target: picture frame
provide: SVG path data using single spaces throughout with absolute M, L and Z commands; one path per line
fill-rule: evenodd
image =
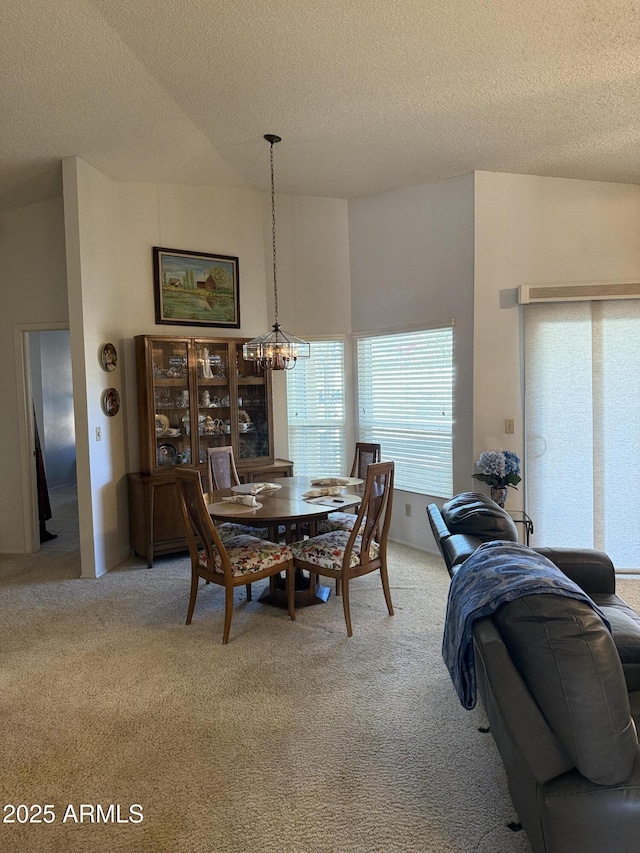
M 238 257 L 217 254 L 153 247 L 156 324 L 240 328 L 240 317 Z

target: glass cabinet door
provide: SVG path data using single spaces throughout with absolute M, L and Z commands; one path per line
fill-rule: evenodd
M 242 356 L 243 339 L 168 337 L 141 336 L 135 336 L 139 403 L 140 452 L 143 473 L 169 473 L 178 465 L 198 466 L 204 474 L 206 468 L 208 447 L 231 446 L 242 475 L 242 468 L 247 468 L 253 460 L 273 459 L 271 393 L 271 378 L 251 362 L 245 362 Z
M 198 425 L 197 434 L 198 463 L 207 462 L 207 447 L 232 445 L 232 414 L 233 404 L 231 396 L 229 354 L 230 350 L 228 343 L 217 343 L 212 340 L 197 340 L 195 349 L 196 369 Z
M 163 340 L 154 339 L 152 346 L 152 371 L 155 417 L 155 469 L 163 471 L 182 463 L 191 462 L 190 438 L 185 426 L 185 418 L 188 427 L 190 401 L 188 355 L 187 341 Z
M 263 371 L 256 367 L 255 363 L 245 361 L 242 356 L 242 350 L 238 347 L 237 362 L 237 376 L 238 456 L 239 460 L 266 457 L 270 456 L 270 430 L 267 380 Z

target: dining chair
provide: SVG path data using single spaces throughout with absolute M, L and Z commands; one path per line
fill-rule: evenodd
M 350 476 L 359 478 L 366 479 L 368 466 L 381 461 L 381 445 L 377 443 L 356 442 L 353 462 Z
M 236 486 L 240 484 L 239 476 L 237 470 L 232 446 L 223 446 L 219 447 L 207 447 L 207 456 L 210 491 Z M 223 541 L 235 536 L 245 534 L 264 539 L 269 538 L 269 531 L 267 527 L 254 527 L 233 522 L 219 522 L 216 526 Z
M 221 489 L 239 485 L 240 481 L 235 462 L 233 446 L 222 446 L 208 447 L 207 451 L 208 467 L 211 490 Z
M 368 465 L 381 461 L 381 445 L 377 443 L 356 442 L 354 456 L 350 476 L 366 480 Z M 331 512 L 326 519 L 318 522 L 317 527 L 317 533 L 324 533 L 336 530 L 351 530 L 355 523 L 359 509 L 359 505 L 355 505 L 350 512 Z M 335 588 L 339 589 L 338 583 Z
M 344 614 L 348 637 L 353 636 L 350 609 L 350 580 L 379 570 L 388 613 L 394 615 L 388 578 L 387 559 L 387 543 L 393 502 L 394 461 L 370 464 L 367 470 L 365 490 L 355 523 L 351 531 L 335 530 L 291 544 L 295 567 L 309 572 L 313 583 L 317 574 L 336 579 L 336 589 L 341 588 Z
M 234 590 L 237 586 L 246 585 L 248 599 L 251 600 L 251 583 L 286 571 L 286 587 L 288 610 L 291 619 L 295 620 L 294 587 L 294 569 L 291 549 L 286 545 L 270 542 L 250 535 L 238 535 L 223 542 L 208 512 L 198 469 L 177 469 L 175 473 L 191 560 L 191 586 L 186 625 L 191 624 L 197 596 L 200 579 L 225 587 L 225 611 L 222 644 L 228 643 L 233 610 Z

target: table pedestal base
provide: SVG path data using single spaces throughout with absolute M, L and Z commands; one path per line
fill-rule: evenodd
M 317 575 L 306 577 L 299 569 L 296 573 L 294 597 L 296 608 L 326 603 L 331 593 L 330 587 L 321 585 Z M 271 581 L 269 588 L 258 598 L 259 602 L 287 609 L 287 600 L 284 576 L 276 575 Z

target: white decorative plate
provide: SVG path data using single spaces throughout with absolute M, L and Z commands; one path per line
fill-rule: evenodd
M 103 410 L 107 416 L 113 417 L 119 412 L 120 406 L 120 398 L 117 389 L 113 388 L 108 388 L 103 394 L 102 402 Z
M 158 447 L 157 454 L 157 462 L 158 466 L 173 465 L 176 463 L 177 452 L 175 447 L 170 444 L 163 444 Z
M 155 424 L 156 434 L 161 435 L 169 429 L 170 425 L 169 418 L 165 415 L 156 413 L 155 418 Z
M 100 356 L 101 364 L 103 369 L 108 372 L 115 370 L 117 363 L 117 353 L 114 344 L 108 343 L 103 346 Z

